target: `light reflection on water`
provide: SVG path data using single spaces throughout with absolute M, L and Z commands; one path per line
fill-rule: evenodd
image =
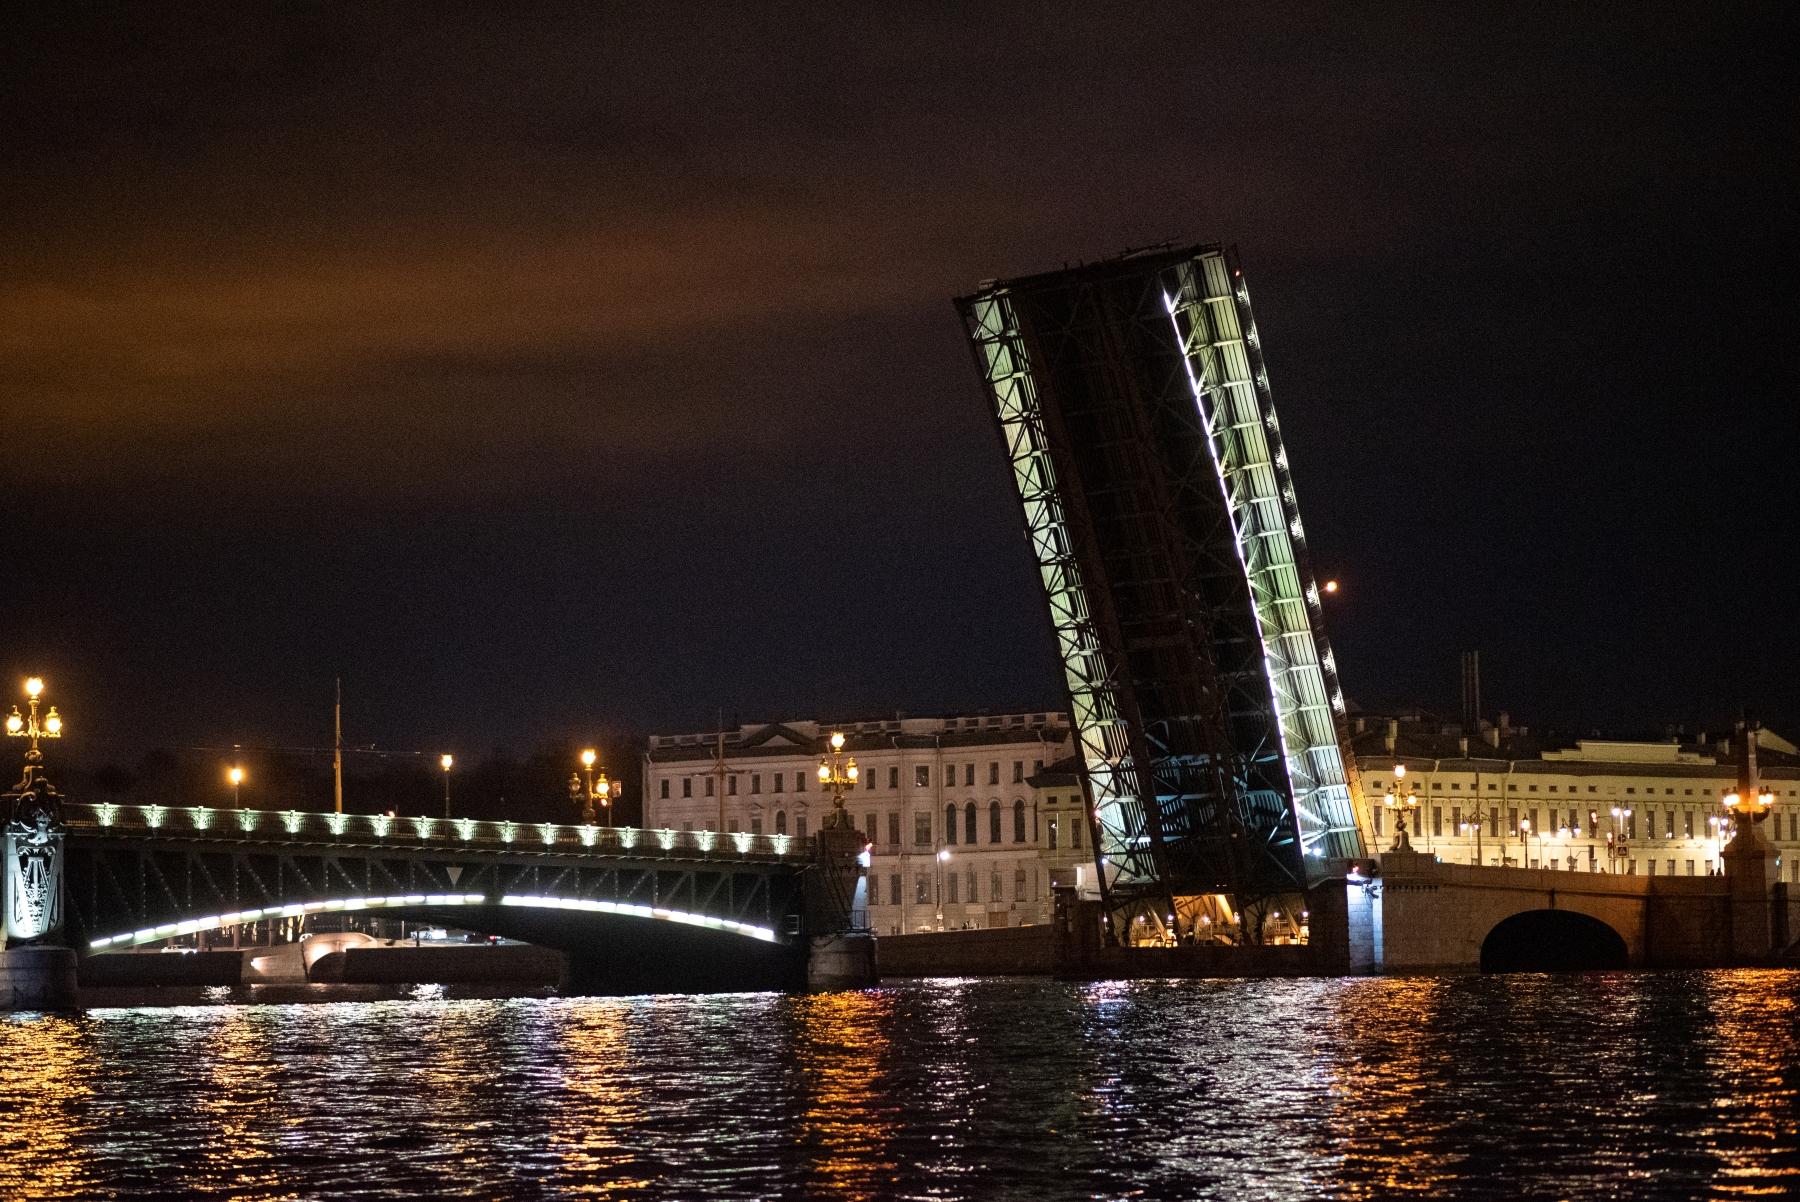
M 1792 1196 L 1800 1192 L 1800 973 L 1740 972 L 1332 980 L 1068 983 L 982 979 L 926 982 L 861 993 L 458 1002 L 429 989 L 399 1002 L 94 1010 L 78 1017 L 0 1016 L 0 1197 L 65 1199 L 140 1195 L 256 1199 L 300 1197 L 892 1198 L 1656 1198 Z

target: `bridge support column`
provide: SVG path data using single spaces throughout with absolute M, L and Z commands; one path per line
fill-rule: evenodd
M 1722 856 L 1729 894 L 1732 961 L 1740 963 L 1756 963 L 1765 961 L 1778 951 L 1774 898 L 1778 874 L 1776 849 L 1760 835 L 1753 821 L 1746 820 L 1744 829 L 1723 851 Z
M 24 1010 L 67 1010 L 75 1008 L 77 1000 L 77 954 L 70 948 L 29 945 L 0 950 L 0 1012 Z
M 879 982 L 875 938 L 868 932 L 847 932 L 809 938 L 807 984 L 811 990 L 830 991 L 870 988 Z

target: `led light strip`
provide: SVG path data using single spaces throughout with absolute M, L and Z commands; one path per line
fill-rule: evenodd
M 616 902 L 531 895 L 509 895 L 502 896 L 500 904 L 504 906 L 569 910 L 659 920 L 726 932 L 767 942 L 777 942 L 776 932 L 769 928 L 679 910 Z
M 486 894 L 438 894 L 433 893 L 333 899 L 238 911 L 154 926 L 90 941 L 91 950 L 143 945 L 185 935 L 269 919 L 284 919 L 324 913 L 340 913 L 408 907 L 434 907 L 480 905 L 490 902 Z M 767 942 L 777 942 L 777 934 L 770 928 L 673 909 L 607 901 L 509 894 L 499 900 L 502 906 L 559 909 L 667 921 L 730 933 Z
M 380 897 L 358 897 L 298 903 L 232 912 L 155 926 L 91 941 L 90 949 L 97 950 L 113 947 L 140 945 L 184 935 L 268 919 L 283 919 L 321 913 L 355 912 L 373 909 L 413 906 L 453 906 L 482 904 L 488 900 L 484 894 L 411 894 Z

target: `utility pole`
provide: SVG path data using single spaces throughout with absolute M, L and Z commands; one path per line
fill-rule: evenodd
M 334 712 L 334 812 L 342 814 L 343 810 L 343 779 L 341 705 L 341 677 L 337 677 Z
M 726 830 L 726 792 L 727 778 L 732 769 L 725 763 L 722 708 L 719 712 L 716 739 L 716 751 L 714 764 L 711 772 L 715 779 L 715 793 L 718 806 L 717 831 L 722 837 Z

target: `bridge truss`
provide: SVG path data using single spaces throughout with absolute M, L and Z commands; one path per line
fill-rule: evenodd
M 1098 879 L 1117 910 L 1152 902 L 1173 912 L 1177 894 L 1225 891 L 1244 903 L 1305 888 L 1308 860 L 1358 856 L 1366 830 L 1352 805 L 1354 760 L 1343 754 L 1342 701 L 1247 293 L 1234 259 L 1217 246 L 1146 252 L 1088 267 L 990 284 L 958 302 L 1014 478 L 1064 669 L 1094 823 Z

